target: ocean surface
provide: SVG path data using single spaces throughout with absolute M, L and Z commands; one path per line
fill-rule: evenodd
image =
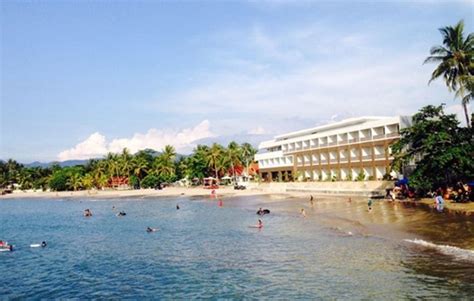
M 84 199 L 21 199 L 0 201 L 0 238 L 16 246 L 14 252 L 0 252 L 0 298 L 50 299 L 54 298 L 121 299 L 151 298 L 156 299 L 329 299 L 374 300 L 427 299 L 471 299 L 474 295 L 474 225 L 473 218 L 449 216 L 401 204 L 376 201 L 371 212 L 367 212 L 367 203 L 362 200 L 349 202 L 345 199 L 317 199 L 312 207 L 307 199 L 259 196 L 242 198 L 223 198 L 223 207 L 219 206 L 218 200 L 204 197 L 110 199 L 106 200 Z M 260 207 L 271 209 L 271 214 L 263 217 L 264 229 L 249 228 L 259 220 L 255 212 Z M 86 219 L 81 213 L 89 207 L 95 215 Z M 30 248 L 30 244 L 48 242 L 46 248 Z M 160 229 L 150 234 L 145 231 L 147 226 Z M 127 216 L 116 217 L 117 211 L 125 211 Z M 302 207 L 306 210 L 306 219 L 299 214 Z

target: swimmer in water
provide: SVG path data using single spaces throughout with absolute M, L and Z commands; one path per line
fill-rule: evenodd
M 153 228 L 149 227 L 147 227 L 146 232 L 151 233 L 152 232 L 156 232 L 158 229 Z
M 181 209 L 180 208 L 179 204 L 177 204 L 176 207 L 177 210 Z
M 307 217 L 306 216 L 306 213 L 304 209 L 305 208 L 302 208 L 300 213 L 303 218 Z
M 47 244 L 44 240 L 41 244 L 41 248 L 42 246 L 43 248 L 47 246 Z
M 259 228 L 263 228 L 263 221 L 260 219 L 258 219 L 257 227 Z
M 91 217 L 92 215 L 92 211 L 91 213 L 90 209 L 85 209 L 84 212 L 84 216 L 87 217 Z

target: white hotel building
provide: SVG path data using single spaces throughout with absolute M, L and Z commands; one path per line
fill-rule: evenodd
M 259 174 L 265 181 L 285 181 L 295 179 L 303 179 L 315 181 L 322 180 L 353 180 L 364 175 L 365 179 L 379 180 L 388 173 L 392 159 L 390 146 L 399 138 L 400 129 L 410 126 L 412 117 L 404 116 L 395 117 L 367 117 L 353 118 L 325 125 L 276 136 L 271 140 L 260 143 L 258 153 L 254 156 L 259 165 Z

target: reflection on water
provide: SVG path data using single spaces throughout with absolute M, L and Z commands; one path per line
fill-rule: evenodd
M 372 212 L 368 212 L 366 200 L 317 199 L 312 207 L 307 199 L 266 197 L 224 199 L 221 207 L 218 201 L 205 198 L 83 201 L 12 200 L 0 202 L 0 239 L 6 239 L 16 245 L 16 252 L 0 254 L 0 269 L 7 272 L 0 283 L 1 296 L 31 298 L 170 298 L 179 299 L 220 297 L 224 298 L 341 299 L 468 298 L 474 293 L 474 262 L 469 252 L 474 249 L 474 227 L 472 219 L 436 214 L 404 204 L 375 201 Z M 255 224 L 258 217 L 255 213 L 259 207 L 271 209 L 271 214 L 263 217 L 265 227 L 261 230 L 247 227 Z M 29 244 L 48 240 L 48 247 L 44 249 L 30 249 Z M 81 216 L 83 208 L 92 208 L 94 218 L 86 219 Z M 115 216 L 112 206 L 127 212 L 127 216 L 120 218 Z M 160 228 L 159 232 L 145 233 L 146 226 Z M 302 207 L 306 210 L 306 219 L 299 214 Z M 178 200 L 181 210 L 175 207 Z

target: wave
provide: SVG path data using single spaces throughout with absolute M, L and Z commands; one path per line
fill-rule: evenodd
M 453 256 L 459 259 L 465 260 L 474 261 L 474 250 L 463 249 L 458 247 L 447 245 L 439 245 L 420 239 L 405 239 L 404 241 L 412 243 L 437 250 L 438 251 L 443 254 Z

